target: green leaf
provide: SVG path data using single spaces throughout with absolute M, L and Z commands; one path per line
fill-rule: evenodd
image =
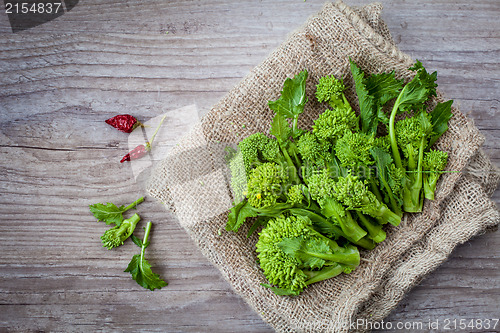
M 388 184 L 389 180 L 388 167 L 393 161 L 391 154 L 379 147 L 373 147 L 370 151 L 372 155 L 375 162 L 377 173 L 379 179 L 382 184 Z
M 397 97 L 402 89 L 403 81 L 395 79 L 395 72 L 375 74 L 365 77 L 363 72 L 351 59 L 350 61 L 352 74 L 355 81 L 355 87 L 359 102 L 360 110 L 361 130 L 365 133 L 372 134 L 376 133 L 379 122 L 388 123 L 389 119 L 383 111 L 383 106 L 389 101 Z
M 422 65 L 420 61 L 417 60 L 416 64 L 409 69 L 418 71 L 413 79 L 404 87 L 395 103 L 395 108 L 398 108 L 400 112 L 408 111 L 412 109 L 416 111 L 423 109 L 423 103 L 431 97 L 436 95 L 436 89 L 437 84 L 435 82 L 437 78 L 437 72 L 429 74 Z
M 351 60 L 350 61 L 351 70 L 355 83 L 355 87 L 358 99 L 360 110 L 361 131 L 365 133 L 375 133 L 377 129 L 378 121 L 375 99 L 372 95 L 370 95 L 365 85 L 364 80 L 364 74 L 362 70 Z
M 278 142 L 282 143 L 286 142 L 289 138 L 291 134 L 291 129 L 288 122 L 284 116 L 280 114 L 276 114 L 271 124 L 270 134 L 274 136 L 275 136 L 278 141 Z
M 91 212 L 97 220 L 105 222 L 107 225 L 114 224 L 119 227 L 124 219 L 122 214 L 130 209 L 136 208 L 136 206 L 144 201 L 143 196 L 126 207 L 122 205 L 123 206 L 118 207 L 112 203 L 106 203 L 105 205 L 101 203 L 94 204 L 89 206 Z
M 304 239 L 304 237 L 297 237 L 293 238 L 284 238 L 278 245 L 283 252 L 290 256 L 295 258 L 300 261 L 303 265 L 313 269 L 323 267 L 325 264 L 325 260 L 316 256 L 323 254 L 331 254 L 331 249 L 325 241 L 315 238 Z
M 131 237 L 131 239 L 134 243 L 135 244 L 139 247 L 142 248 L 143 245 L 141 240 L 139 238 L 132 234 Z
M 414 66 L 413 66 L 408 69 L 415 71 L 417 71 L 417 75 L 421 83 L 428 91 L 428 96 L 436 96 L 436 89 L 437 85 L 435 82 L 437 79 L 437 72 L 435 71 L 431 74 L 428 73 L 422 64 L 419 60 L 417 60 Z
M 247 234 L 247 238 L 249 238 L 259 227 L 267 225 L 268 221 L 269 221 L 269 217 L 264 216 L 260 216 L 254 223 L 250 228 Z
M 256 210 L 250 205 L 246 199 L 236 205 L 232 207 L 228 216 L 228 221 L 225 228 L 228 232 L 229 231 L 237 232 L 238 230 L 248 217 L 256 217 L 258 214 Z
M 168 285 L 166 282 L 161 279 L 159 275 L 151 271 L 151 266 L 145 258 L 139 254 L 134 255 L 126 270 L 123 272 L 130 272 L 134 280 L 140 285 L 145 288 L 150 290 L 159 289 Z
M 279 99 L 275 101 L 269 101 L 268 105 L 275 112 L 287 118 L 294 118 L 303 112 L 307 99 L 305 91 L 306 83 L 308 74 L 307 69 L 294 76 L 294 79 L 287 78 L 284 83 L 283 90 L 281 91 L 281 95 Z
M 433 132 L 429 140 L 428 146 L 431 147 L 448 129 L 448 122 L 453 115 L 451 112 L 451 106 L 454 100 L 450 100 L 443 103 L 438 103 L 434 109 L 431 113 L 431 120 Z
M 125 212 L 125 206 L 118 207 L 112 203 L 108 203 L 105 205 L 101 203 L 98 203 L 93 205 L 89 205 L 90 210 L 95 218 L 106 223 L 107 225 L 114 224 L 118 227 L 124 219 L 122 213 Z
M 366 88 L 369 94 L 373 96 L 379 105 L 383 105 L 394 98 L 396 98 L 401 90 L 403 85 L 403 80 L 397 80 L 395 77 L 395 72 L 394 71 L 387 73 L 373 74 L 366 78 L 365 83 Z

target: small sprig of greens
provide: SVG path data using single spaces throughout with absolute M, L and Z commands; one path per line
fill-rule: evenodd
M 125 220 L 122 214 L 133 208 L 144 201 L 143 196 L 126 207 L 122 205 L 119 207 L 112 203 L 104 204 L 100 203 L 89 205 L 90 210 L 96 219 L 103 221 L 108 225 L 115 224 L 115 226 L 105 232 L 101 238 L 104 247 L 110 250 L 123 244 L 125 240 L 130 237 L 135 244 L 141 248 L 141 253 L 133 256 L 125 272 L 130 272 L 134 280 L 143 287 L 151 290 L 158 289 L 167 285 L 166 282 L 160 279 L 159 275 L 152 273 L 151 266 L 144 257 L 146 247 L 150 244 L 148 241 L 152 223 L 148 221 L 145 231 L 144 240 L 142 241 L 133 235 L 137 225 L 140 220 L 140 216 L 137 213 Z
M 304 131 L 298 128 L 298 117 L 304 111 L 304 107 L 308 99 L 306 95 L 306 82 L 308 75 L 307 70 L 304 70 L 292 78 L 287 78 L 284 83 L 280 98 L 274 101 L 269 101 L 268 105 L 276 114 L 271 124 L 270 132 L 276 139 L 285 161 L 289 172 L 290 181 L 295 184 L 299 184 L 300 180 L 298 175 L 298 171 L 301 167 L 301 163 L 298 154 L 296 143 L 289 138 L 297 139 Z M 292 127 L 291 129 L 287 119 L 292 119 Z
M 160 289 L 168 285 L 165 281 L 161 279 L 159 275 L 151 271 L 151 266 L 144 256 L 145 254 L 145 249 L 149 246 L 150 242 L 148 241 L 149 235 L 151 230 L 152 222 L 148 222 L 145 229 L 144 237 L 142 241 L 138 238 L 132 235 L 132 240 L 137 246 L 141 248 L 141 253 L 133 256 L 127 268 L 124 272 L 130 272 L 134 280 L 141 286 L 152 291 L 155 289 Z
M 114 204 L 109 202 L 105 204 L 99 203 L 94 204 L 89 206 L 91 212 L 97 220 L 105 222 L 107 225 L 114 224 L 118 227 L 122 222 L 124 220 L 123 213 L 131 209 L 135 209 L 137 205 L 143 202 L 145 198 L 141 197 L 126 207 L 122 205 L 123 206 L 118 207 Z

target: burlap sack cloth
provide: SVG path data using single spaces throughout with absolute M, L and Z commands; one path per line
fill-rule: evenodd
M 267 132 L 273 115 L 266 102 L 278 98 L 284 80 L 306 68 L 309 72 L 307 87 L 309 101 L 299 126 L 310 129 L 313 121 L 324 109 L 314 98 L 314 87 L 321 76 L 332 74 L 343 78 L 348 88 L 347 96 L 354 108 L 358 108 L 348 61 L 349 56 L 366 72 L 373 73 L 395 70 L 399 78 L 410 79 L 412 74 L 408 69 L 415 61 L 397 49 L 384 22 L 380 19 L 381 5 L 376 3 L 360 8 L 351 8 L 340 2 L 326 4 L 320 12 L 310 18 L 224 97 L 179 143 L 154 171 L 148 185 L 149 193 L 164 203 L 176 216 L 203 253 L 221 272 L 237 293 L 241 295 L 263 319 L 279 332 L 347 332 L 350 323 L 360 318 L 376 321 L 386 317 L 407 292 L 428 273 L 445 261 L 455 246 L 500 223 L 500 215 L 489 197 L 497 186 L 500 174 L 480 149 L 484 139 L 470 120 L 454 107 L 448 131 L 437 143 L 438 147 L 449 152 L 448 169 L 461 172 L 444 174 L 439 181 L 435 201 L 425 201 L 423 213 L 407 215 L 399 227 L 388 226 L 388 238 L 371 251 L 362 251 L 363 262 L 356 271 L 308 287 L 300 296 L 290 297 L 278 296 L 260 285 L 265 279 L 256 262 L 255 246 L 257 235 L 246 238 L 247 225 L 236 234 L 224 230 L 232 198 L 228 183 L 229 175 L 224 163 L 224 148 L 257 131 Z M 434 102 L 442 100 L 440 95 Z

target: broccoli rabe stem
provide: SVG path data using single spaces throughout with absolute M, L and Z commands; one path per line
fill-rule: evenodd
M 291 141 L 288 143 L 289 149 L 289 155 L 294 163 L 294 166 L 296 170 L 302 168 L 302 164 L 297 154 L 298 150 L 296 143 Z
M 304 270 L 302 271 L 308 276 L 308 280 L 304 284 L 308 285 L 325 280 L 332 278 L 343 273 L 344 269 L 341 265 L 337 264 L 338 265 L 328 266 L 318 271 Z
M 293 184 L 298 184 L 300 183 L 300 179 L 299 179 L 297 170 L 285 147 L 280 143 L 278 143 L 286 162 L 288 167 L 288 174 L 290 179 Z
M 318 258 L 335 263 L 341 263 L 349 266 L 358 267 L 360 259 L 359 256 L 359 252 L 355 250 L 351 247 L 352 248 L 345 248 L 345 250 L 336 252 L 331 254 L 313 253 L 305 251 L 303 252 L 305 253 Z M 329 263 L 324 264 L 329 266 Z
M 148 240 L 152 225 L 152 222 L 148 222 L 145 228 L 145 232 L 141 248 L 141 257 L 140 259 L 142 263 L 144 259 L 145 250 L 148 245 Z
M 341 228 L 334 224 L 326 218 L 317 213 L 306 209 L 298 208 L 293 208 L 289 210 L 293 215 L 300 216 L 305 216 L 309 218 L 313 224 L 314 228 L 321 233 L 328 235 L 330 237 L 342 237 L 354 244 L 362 247 L 369 250 L 373 249 L 375 246 L 374 242 L 366 237 L 356 241 L 344 233 Z
M 324 253 L 310 252 L 304 249 L 304 253 L 305 253 L 311 256 L 319 258 L 330 262 L 332 263 L 326 263 L 326 265 L 332 265 L 335 263 L 341 263 L 355 268 L 359 265 L 360 259 L 359 252 L 356 247 L 352 245 L 348 245 L 345 247 L 341 247 L 333 240 L 325 236 L 313 229 L 311 229 L 311 233 L 317 237 L 322 239 L 326 241 L 331 249 L 334 253 Z
M 408 161 L 409 167 L 409 173 L 406 178 L 407 183 L 403 190 L 403 207 L 406 212 L 422 212 L 423 202 L 422 192 L 423 182 L 422 170 L 423 168 L 423 159 L 426 142 L 425 138 L 422 138 L 419 149 L 418 160 L 416 163 L 413 159 Z
M 295 137 L 297 135 L 298 131 L 298 115 L 296 115 L 293 117 L 292 128 L 292 136 Z
M 135 201 L 126 207 L 125 207 L 124 211 L 127 211 L 133 208 L 144 201 L 144 197 L 141 197 Z
M 424 177 L 423 185 L 425 198 L 429 199 L 430 200 L 434 200 L 434 195 L 439 177 L 439 173 L 431 173 L 431 174 Z
M 389 121 L 389 133 L 390 143 L 393 155 L 394 162 L 398 168 L 404 170 L 398 146 L 396 139 L 395 125 L 395 121 L 396 115 L 400 105 L 401 100 L 401 96 L 403 96 L 406 89 L 407 89 L 408 85 L 405 85 L 396 100 L 392 109 Z
M 322 213 L 328 218 L 332 218 L 338 222 L 343 232 L 352 239 L 358 241 L 368 234 L 366 231 L 362 229 L 352 217 L 349 211 L 345 210 L 343 206 L 334 198 L 326 198 L 319 203 L 322 209 Z
M 393 192 L 390 186 L 385 179 L 381 178 L 380 179 L 380 180 L 385 189 L 387 194 L 389 198 L 389 202 L 391 206 L 392 211 L 399 216 L 402 216 L 402 211 L 394 196 Z
M 398 226 L 401 221 L 401 217 L 396 214 L 389 209 L 388 207 L 383 204 L 379 204 L 378 209 L 370 209 L 364 212 L 378 220 L 380 223 L 384 224 L 389 223 L 395 226 Z
M 385 240 L 386 236 L 386 232 L 382 229 L 382 225 L 375 223 L 371 221 L 359 211 L 356 211 L 357 216 L 361 223 L 366 229 L 368 232 L 369 236 L 374 242 L 379 243 Z
M 415 180 L 408 180 L 412 178 L 407 177 L 408 183 L 403 190 L 403 207 L 406 212 L 421 212 L 423 206 L 422 193 L 422 184 L 417 183 Z
M 375 195 L 378 200 L 382 202 L 383 200 L 383 198 L 381 193 L 376 183 L 374 178 L 370 177 L 369 176 L 368 181 L 370 185 L 371 192 Z

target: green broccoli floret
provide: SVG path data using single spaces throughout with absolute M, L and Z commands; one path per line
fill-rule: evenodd
M 226 157 L 231 174 L 231 187 L 233 191 L 234 201 L 237 203 L 245 198 L 247 190 L 247 182 L 249 178 L 251 170 L 262 163 L 273 162 L 281 164 L 283 160 L 277 141 L 268 137 L 262 133 L 255 133 L 242 140 L 238 145 L 238 151 L 229 147 L 225 149 L 228 153 Z
M 262 133 L 254 133 L 241 141 L 238 145 L 239 150 L 241 153 L 247 176 L 248 177 L 250 170 L 261 163 L 270 162 L 279 162 L 281 158 L 279 147 L 277 142 Z
M 347 209 L 360 211 L 373 217 L 383 224 L 388 222 L 396 226 L 401 222 L 401 217 L 393 212 L 383 203 L 379 201 L 373 193 L 369 191 L 363 182 L 356 177 L 350 174 L 344 177 L 339 177 L 338 181 L 334 184 L 334 195 L 336 199 L 347 207 Z
M 342 248 L 335 242 L 321 235 L 312 228 L 311 222 L 308 218 L 291 216 L 287 217 L 282 215 L 276 218 L 269 220 L 266 226 L 259 234 L 259 239 L 256 245 L 260 266 L 269 282 L 279 288 L 272 288 L 276 293 L 292 295 L 298 295 L 307 285 L 333 277 L 345 271 L 349 272 L 359 264 L 359 253 L 355 247 Z M 345 265 L 337 264 L 339 262 L 345 262 Z M 312 251 L 309 250 L 314 247 Z
M 372 165 L 374 162 L 372 158 L 370 150 L 374 147 L 374 141 L 373 136 L 362 133 L 355 133 L 348 131 L 336 142 L 335 148 L 335 152 L 342 166 L 347 168 L 356 170 L 360 166 L 365 166 Z
M 311 163 L 326 163 L 332 160 L 332 156 L 329 150 L 331 146 L 328 142 L 321 140 L 316 136 L 312 133 L 308 132 L 304 132 L 300 137 L 297 143 L 297 147 L 300 155 L 303 161 Z
M 337 222 L 340 226 L 342 230 L 347 236 L 355 241 L 358 241 L 368 234 L 362 229 L 352 217 L 350 213 L 335 198 L 335 189 L 334 191 L 335 182 L 329 175 L 328 170 L 324 169 L 322 171 L 312 175 L 305 180 L 312 199 L 318 202 L 321 208 L 321 212 L 324 216 Z
M 295 205 L 299 205 L 305 198 L 304 194 L 302 190 L 302 185 L 293 185 L 291 186 L 290 186 L 287 192 L 286 197 L 287 198 L 286 202 L 293 206 Z
M 137 224 L 140 220 L 140 216 L 138 214 L 134 214 L 133 216 L 128 219 L 123 220 L 120 224 L 106 231 L 101 238 L 104 247 L 111 249 L 119 246 L 123 244 L 125 240 L 131 236 L 135 229 Z
M 332 75 L 328 76 L 320 77 L 318 85 L 316 85 L 316 97 L 319 102 L 326 102 L 333 108 L 337 108 L 342 107 L 349 104 L 344 94 L 345 86 L 342 79 L 340 80 L 337 79 Z
M 321 114 L 318 117 L 314 122 L 313 128 L 313 132 L 319 139 L 335 143 L 346 131 L 358 131 L 359 121 L 353 109 L 348 105 L 345 106 L 326 110 Z
M 272 206 L 276 204 L 277 200 L 282 194 L 284 185 L 285 185 L 288 179 L 286 172 L 282 167 L 274 163 L 263 163 L 250 171 L 247 187 L 247 195 L 248 201 L 254 208 L 263 208 Z
M 371 191 L 375 194 L 378 200 L 382 201 L 383 199 L 382 195 L 379 189 L 378 181 L 370 166 L 375 163 L 372 157 L 372 150 L 375 146 L 375 144 L 373 136 L 368 134 L 348 131 L 340 138 L 338 140 L 335 146 L 335 153 L 342 166 L 348 169 L 353 173 L 368 181 L 370 186 Z
M 331 146 L 330 142 L 320 139 L 315 134 L 308 132 L 301 135 L 297 143 L 298 152 L 303 161 L 302 168 L 303 177 L 307 177 L 316 171 L 327 168 L 331 168 L 331 166 L 334 161 L 331 151 Z
M 377 147 L 378 147 L 384 151 L 389 153 L 391 152 L 390 141 L 390 137 L 387 135 L 383 136 L 377 137 L 374 139 L 374 146 Z
M 396 136 L 397 143 L 408 163 L 408 168 L 411 170 L 416 170 L 417 168 L 419 149 L 421 145 L 422 140 L 425 139 L 425 133 L 421 129 L 421 125 L 418 117 L 408 117 L 397 122 L 395 126 Z
M 432 131 L 432 125 L 430 120 L 430 116 L 426 111 L 421 111 L 412 117 L 406 118 L 397 122 L 395 128 L 396 141 L 406 160 L 406 175 L 405 184 L 403 190 L 403 206 L 405 211 L 410 212 L 418 212 L 422 211 L 423 201 L 422 191 L 423 183 L 422 168 L 424 152 L 428 143 L 428 138 Z M 404 170 L 404 164 L 398 165 L 397 166 Z
M 423 168 L 425 171 L 423 175 L 423 182 L 425 199 L 434 200 L 434 194 L 438 180 L 442 171 L 444 170 L 447 164 L 448 153 L 444 151 L 435 150 L 431 150 L 428 152 L 426 152 L 423 161 Z

